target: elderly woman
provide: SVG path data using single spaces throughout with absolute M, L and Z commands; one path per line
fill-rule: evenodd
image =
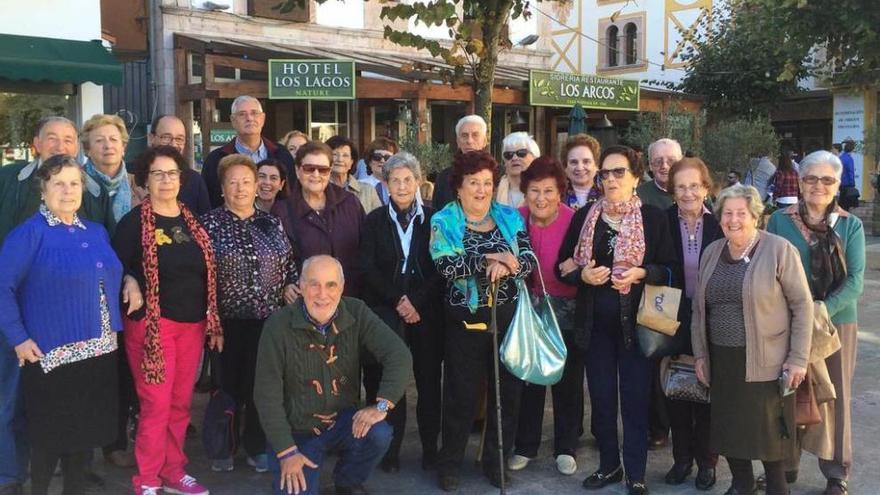
M 233 154 L 222 158 L 218 166 L 218 177 L 223 191 L 224 205 L 202 216 L 201 221 L 211 239 L 217 268 L 218 292 L 218 308 L 224 333 L 224 351 L 221 355 L 222 387 L 236 402 L 239 412 L 235 415 L 233 444 L 238 445 L 242 409 L 245 415 L 242 437 L 244 448 L 248 455 L 247 462 L 259 473 L 268 471 L 265 435 L 260 425 L 253 400 L 254 378 L 258 345 L 264 322 L 273 312 L 297 297 L 297 272 L 290 243 L 277 217 L 256 208 L 257 169 L 253 161 L 245 155 Z M 231 471 L 234 465 L 231 457 L 223 459 L 214 459 L 211 466 L 213 471 Z
M 794 394 L 783 396 L 783 388 L 796 388 L 804 378 L 809 354 L 813 319 L 813 304 L 805 274 L 796 249 L 784 238 L 757 229 L 763 208 L 758 191 L 752 186 L 731 186 L 720 192 L 715 210 L 725 237 L 710 244 L 703 253 L 693 302 L 692 341 L 697 376 L 701 382 L 711 386 L 710 451 L 726 456 L 733 478 L 729 494 L 750 494 L 756 489 L 751 460 L 762 460 L 766 474 L 768 495 L 788 494 L 783 463 L 795 447 Z
M 65 155 L 57 155 L 43 162 L 36 172 L 43 200 L 38 212 L 10 232 L 0 253 L 0 330 L 3 337 L 15 351 L 21 371 L 21 384 L 31 452 L 31 494 L 46 495 L 56 466 L 61 461 L 65 494 L 83 494 L 89 452 L 115 439 L 117 408 L 117 332 L 123 328 L 118 299 L 123 272 L 105 229 L 99 224 L 80 219 L 76 213 L 81 205 L 85 176 L 75 158 Z
M 568 180 L 568 186 L 564 193 L 563 201 L 574 210 L 585 207 L 589 207 L 601 197 L 601 191 L 595 181 L 598 168 L 596 159 L 600 154 L 600 145 L 597 140 L 587 134 L 577 134 L 568 138 L 563 149 L 561 158 Z
M 379 137 L 369 144 L 365 151 L 364 156 L 367 161 L 366 171 L 367 175 L 360 180 L 365 183 L 372 185 L 375 189 L 380 200 L 383 205 L 387 205 L 390 199 L 390 192 L 387 185 L 383 181 L 383 164 L 400 150 L 396 142 L 386 137 Z
M 299 148 L 295 160 L 295 170 L 298 180 L 293 185 L 287 198 L 276 202 L 271 213 L 279 217 L 292 246 L 297 260 L 304 260 L 318 254 L 328 254 L 338 259 L 343 267 L 346 280 L 344 291 L 345 296 L 358 296 L 360 291 L 362 260 L 358 249 L 364 221 L 364 210 L 354 195 L 330 182 L 332 153 L 328 146 L 318 141 L 312 141 Z
M 255 207 L 265 212 L 270 212 L 274 204 L 277 199 L 284 199 L 288 196 L 287 181 L 288 181 L 287 170 L 283 163 L 276 159 L 271 158 L 260 161 L 256 164 L 257 174 L 257 187 Z
M 525 221 L 543 279 L 567 346 L 572 352 L 568 353 L 562 378 L 552 389 L 554 428 L 554 454 L 557 470 L 564 475 L 573 475 L 577 468 L 575 456 L 583 420 L 583 364 L 579 352 L 574 352 L 574 316 L 576 289 L 559 281 L 555 276 L 554 269 L 560 247 L 575 212 L 561 201 L 566 184 L 566 175 L 560 163 L 552 157 L 539 157 L 522 174 L 520 186 L 525 196 L 526 205 L 518 208 Z M 531 459 L 536 457 L 540 446 L 546 387 L 527 383 L 523 390 L 514 453 L 508 463 L 509 470 L 519 470 L 525 468 Z M 531 278 L 532 293 L 541 296 L 541 281 L 535 272 Z
M 530 165 L 534 159 L 540 156 L 540 151 L 536 142 L 525 132 L 514 132 L 505 137 L 502 144 L 503 148 L 502 156 L 505 167 L 505 175 L 500 179 L 496 192 L 496 201 L 507 206 L 518 207 L 524 203 L 524 194 L 520 189 L 521 175 Z
M 684 158 L 672 165 L 669 174 L 669 186 L 674 196 L 675 204 L 667 210 L 672 242 L 677 260 L 673 286 L 683 290 L 684 294 L 679 307 L 678 320 L 680 324 L 676 338 L 681 339 L 690 347 L 691 302 L 696 288 L 701 256 L 707 246 L 724 236 L 714 215 L 705 207 L 706 198 L 713 185 L 710 173 L 704 162 L 698 158 Z M 695 460 L 698 468 L 695 484 L 699 490 L 708 490 L 716 483 L 715 468 L 718 456 L 709 449 L 710 405 L 688 401 L 667 399 L 666 405 L 671 425 L 674 464 L 665 477 L 666 484 L 677 485 L 682 484 L 692 471 Z
M 821 424 L 808 427 L 802 440 L 803 448 L 818 455 L 821 472 L 827 479 L 826 495 L 847 494 L 847 480 L 852 464 L 851 399 L 852 381 L 856 363 L 857 331 L 857 302 L 862 293 L 865 267 L 865 235 L 861 220 L 834 203 L 841 182 L 842 164 L 838 157 L 826 151 L 817 151 L 806 156 L 799 166 L 801 202 L 773 213 L 766 229 L 786 239 L 797 249 L 807 276 L 815 310 L 827 312 L 840 337 L 841 349 L 825 360 L 836 395 L 835 401 L 819 406 L 824 418 Z M 800 456 L 799 451 L 789 464 L 790 470 L 796 472 Z
M 358 160 L 357 150 L 353 142 L 346 137 L 337 135 L 330 138 L 326 143 L 332 151 L 332 160 L 330 181 L 334 184 L 355 195 L 362 205 L 366 214 L 383 205 L 375 189 L 375 188 L 368 184 L 357 180 L 353 174 L 355 170 L 354 165 Z
M 295 156 L 298 148 L 310 141 L 308 135 L 298 130 L 291 130 L 281 139 L 280 143 L 290 152 L 291 156 Z
M 432 467 L 436 461 L 441 422 L 442 312 L 436 303 L 442 292 L 443 281 L 429 255 L 430 221 L 434 211 L 416 201 L 422 176 L 420 164 L 412 154 L 401 152 L 383 162 L 382 179 L 389 187 L 390 203 L 367 214 L 360 248 L 365 274 L 364 300 L 409 346 L 413 355 L 414 372 L 418 396 L 416 411 L 423 453 L 422 462 L 424 468 Z M 399 455 L 406 423 L 405 395 L 386 419 L 395 429 L 391 445 L 381 464 L 384 471 L 393 472 L 399 470 Z M 364 368 L 364 383 L 369 403 L 375 401 L 381 378 L 381 367 L 374 365 Z
M 106 190 L 110 198 L 114 217 L 117 222 L 134 206 L 138 205 L 146 192 L 137 188 L 133 176 L 128 173 L 123 159 L 129 136 L 123 120 L 115 115 L 97 114 L 85 122 L 80 132 L 80 138 L 85 152 L 88 158 L 84 166 L 86 173 L 99 184 L 102 189 Z
M 594 490 L 622 480 L 625 469 L 628 494 L 633 495 L 648 493 L 645 478 L 648 444 L 648 420 L 650 396 L 650 363 L 639 350 L 635 332 L 636 315 L 644 284 L 665 285 L 675 264 L 666 217 L 660 209 L 642 203 L 634 193 L 643 172 L 635 151 L 625 146 L 612 146 L 603 151 L 599 170 L 604 194 L 591 208 L 580 208 L 573 218 L 559 253 L 557 269 L 562 280 L 578 287 L 575 321 L 579 327 L 574 341 L 584 354 L 590 396 L 593 432 L 596 437 L 600 453 L 600 468 L 583 481 L 584 488 Z M 623 462 L 621 466 L 617 431 L 619 401 L 624 431 Z
M 125 317 L 125 347 L 140 402 L 140 412 L 135 448 L 138 472 L 132 479 L 136 494 L 153 495 L 162 489 L 169 493 L 208 494 L 206 490 L 184 470 L 187 460 L 183 450 L 197 368 L 206 337 L 210 348 L 222 351 L 223 336 L 218 317 L 216 294 L 217 285 L 214 256 L 210 238 L 193 214 L 177 198 L 181 183 L 190 171 L 188 164 L 174 147 L 161 146 L 144 151 L 136 160 L 134 172 L 136 183 L 148 191 L 148 197 L 120 220 L 112 243 L 126 273 L 136 279 L 140 294 L 144 294 L 145 306 Z
M 499 377 L 488 376 L 495 351 L 491 334 L 487 331 L 491 318 L 490 302 L 495 305 L 500 343 L 512 320 L 519 296 L 514 278 L 527 277 L 534 267 L 534 256 L 523 220 L 518 212 L 493 200 L 495 187 L 499 178 L 496 161 L 487 152 L 475 151 L 455 156 L 449 184 L 457 191 L 458 200 L 449 204 L 432 218 L 431 256 L 446 282 L 447 294 L 445 301 L 445 384 L 443 403 L 443 446 L 438 455 L 438 481 L 441 489 L 452 492 L 458 488 L 458 475 L 471 427 L 476 416 L 482 390 L 481 384 L 488 378 L 491 388 L 500 383 L 504 453 L 497 451 L 498 439 L 496 415 L 488 413 L 490 425 L 486 434 L 483 472 L 494 486 L 500 486 L 502 473 L 498 471 L 499 457 L 510 451 L 516 431 L 520 395 L 523 382 L 501 367 Z M 490 287 L 498 283 L 497 297 L 490 301 Z M 489 397 L 497 396 L 490 391 Z

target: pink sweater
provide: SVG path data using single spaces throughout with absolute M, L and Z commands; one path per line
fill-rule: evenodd
M 548 294 L 558 297 L 567 298 L 575 298 L 577 288 L 560 282 L 555 276 L 554 269 L 561 245 L 574 214 L 574 210 L 560 202 L 558 216 L 549 226 L 542 227 L 529 222 L 529 211 L 526 205 L 517 209 L 525 220 L 528 227 L 528 232 L 533 249 L 538 259 Z M 540 281 L 536 273 L 531 276 L 531 287 L 534 294 L 540 294 Z

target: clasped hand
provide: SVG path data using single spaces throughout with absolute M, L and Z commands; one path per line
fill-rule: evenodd
M 486 261 L 486 275 L 490 282 L 496 282 L 505 277 L 511 276 L 518 272 L 519 268 L 519 263 L 515 256 L 510 252 L 504 252 L 484 254 Z

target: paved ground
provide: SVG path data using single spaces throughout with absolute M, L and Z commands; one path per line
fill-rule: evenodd
M 855 468 L 850 484 L 852 494 L 880 494 L 880 381 L 880 272 L 880 237 L 869 240 L 869 271 L 866 277 L 865 291 L 860 308 L 860 328 L 858 359 L 853 401 Z M 598 466 L 598 452 L 586 441 L 579 450 L 578 473 L 569 477 L 557 474 L 552 457 L 552 425 L 548 420 L 550 416 L 549 402 L 545 416 L 544 441 L 539 458 L 525 470 L 512 474 L 511 494 L 586 494 L 580 487 L 580 481 Z M 401 472 L 392 476 L 378 471 L 369 479 L 368 488 L 376 495 L 443 493 L 436 487 L 434 472 L 423 472 L 420 467 L 420 453 L 414 422 L 411 421 L 404 446 Z M 270 476 L 257 474 L 245 465 L 244 459 L 238 459 L 234 473 L 213 474 L 202 454 L 199 441 L 189 441 L 187 450 L 191 457 L 190 472 L 197 477 L 216 495 L 255 495 L 270 494 Z M 717 486 L 710 492 L 698 492 L 690 482 L 676 488 L 663 484 L 663 476 L 671 464 L 671 449 L 649 453 L 648 482 L 653 494 L 722 494 L 729 487 L 729 472 L 723 459 L 719 464 Z M 483 480 L 473 462 L 478 437 L 473 435 L 468 451 L 468 461 L 463 473 L 460 493 L 469 495 L 498 493 Z M 792 489 L 793 494 L 821 494 L 825 486 L 813 456 L 804 454 L 801 467 L 801 479 Z M 129 493 L 129 481 L 132 471 L 105 465 L 101 459 L 96 468 L 107 476 L 107 486 L 103 493 L 114 494 Z M 624 494 L 626 489 L 621 485 L 600 492 L 610 494 Z M 199 396 L 196 401 L 204 405 L 205 397 Z M 61 494 L 60 487 L 55 486 L 52 493 Z M 328 485 L 323 493 L 334 493 Z

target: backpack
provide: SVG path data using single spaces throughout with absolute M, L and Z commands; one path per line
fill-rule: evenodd
M 210 398 L 206 408 L 202 430 L 202 441 L 208 459 L 226 459 L 232 457 L 237 448 L 237 437 L 234 430 L 236 407 L 234 399 L 220 388 L 220 358 L 219 353 L 210 350 L 206 356 L 206 360 L 210 360 L 212 389 L 210 393 Z

